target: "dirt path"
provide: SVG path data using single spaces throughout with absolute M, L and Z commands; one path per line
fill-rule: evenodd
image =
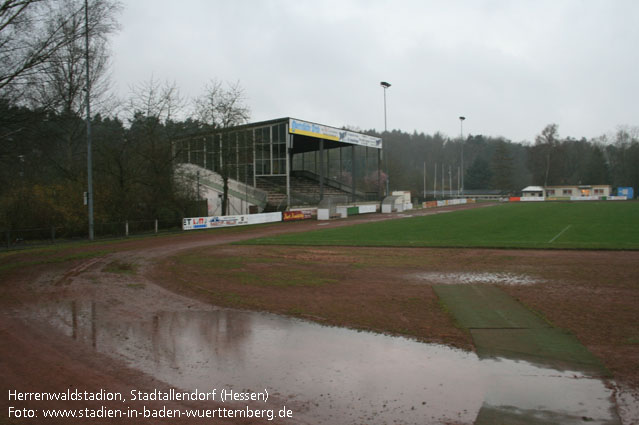
M 228 246 L 229 242 L 287 232 L 299 232 L 317 228 L 349 225 L 366 221 L 402 217 L 394 216 L 360 216 L 328 223 L 320 227 L 313 221 L 209 231 L 112 243 L 100 243 L 37 253 L 23 252 L 0 257 L 0 340 L 0 392 L 7 394 L 8 389 L 51 391 L 73 386 L 93 390 L 104 388 L 116 391 L 132 388 L 167 388 L 166 384 L 149 374 L 125 366 L 124 353 L 114 357 L 98 351 L 90 344 L 91 301 L 110 305 L 110 313 L 130 320 L 161 308 L 167 310 L 207 309 L 212 304 L 245 309 L 271 311 L 327 323 L 410 336 L 425 341 L 436 341 L 467 348 L 473 346 L 470 336 L 454 324 L 452 318 L 442 312 L 430 283 L 414 276 L 427 271 L 491 270 L 530 273 L 548 281 L 541 291 L 538 285 L 504 288 L 508 293 L 542 313 L 558 326 L 573 331 L 581 341 L 605 363 L 617 379 L 639 389 L 639 350 L 632 333 L 637 331 L 636 282 L 625 266 L 639 260 L 637 253 L 589 253 L 484 250 L 401 249 L 297 248 L 283 247 L 259 251 L 259 247 Z M 230 264 L 239 257 L 249 260 L 243 266 L 245 280 L 206 269 L 206 265 L 180 263 L 181 271 L 171 266 L 193 255 L 214 256 Z M 74 323 L 53 322 L 49 316 L 26 315 L 27 306 L 45 306 L 53 312 L 63 300 L 74 300 L 78 316 L 74 334 Z M 273 265 L 279 266 L 291 285 L 277 286 L 276 280 L 268 281 Z M 41 423 L 30 421 L 5 419 L 9 400 L 0 397 L 0 416 L 7 423 Z M 108 419 L 94 423 L 132 423 L 129 419 Z M 268 285 L 255 284 L 251 275 L 267 279 Z M 266 423 L 258 420 L 236 421 L 230 423 Z M 159 423 L 155 421 L 137 420 L 133 423 Z M 294 284 L 312 280 L 316 285 Z M 442 209 L 421 214 L 442 213 Z
M 57 307 L 56 303 L 72 300 L 72 308 L 81 312 L 83 304 L 104 303 L 114 306 L 111 314 L 122 315 L 132 320 L 158 308 L 182 310 L 193 308 L 206 309 L 211 307 L 196 300 L 171 293 L 159 287 L 147 277 L 153 270 L 156 260 L 190 249 L 227 244 L 239 240 L 288 232 L 300 232 L 318 228 L 315 220 L 258 226 L 252 228 L 234 228 L 112 242 L 55 247 L 40 250 L 6 253 L 0 257 L 0 360 L 0 393 L 7 395 L 9 391 L 38 392 L 61 391 L 71 387 L 93 392 L 103 389 L 118 392 L 133 388 L 147 390 L 168 388 L 165 383 L 146 373 L 126 367 L 122 357 L 101 353 L 82 339 L 91 338 L 80 331 L 82 317 L 70 324 L 57 322 L 46 314 L 25 314 L 25 311 L 34 310 L 45 313 Z M 27 407 L 24 402 L 9 401 L 4 395 L 0 400 L 0 423 L 20 424 L 27 423 L 68 423 L 68 419 L 42 419 L 8 418 L 8 407 Z M 152 420 L 120 418 L 92 419 L 92 423 L 126 424 L 133 423 L 197 423 L 190 419 Z M 336 227 L 368 221 L 403 218 L 404 214 L 361 216 L 327 223 L 324 227 Z M 118 409 L 123 407 L 119 402 L 88 402 L 81 407 Z M 170 408 L 202 407 L 201 404 L 152 402 L 147 405 L 152 408 L 166 405 Z M 130 276 L 117 269 L 122 264 L 135 264 L 135 283 L 130 283 Z M 205 423 L 271 423 L 263 420 L 209 420 Z M 38 409 L 59 408 L 61 404 L 54 402 L 37 402 Z M 425 211 L 420 214 L 431 214 L 455 210 L 447 208 L 436 211 Z

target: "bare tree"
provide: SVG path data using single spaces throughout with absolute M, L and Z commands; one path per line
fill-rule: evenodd
M 89 71 L 93 110 L 100 110 L 96 104 L 101 99 L 105 99 L 108 88 L 106 76 L 109 55 L 108 48 L 108 38 L 118 27 L 116 16 L 120 8 L 118 0 L 89 0 L 85 15 L 85 0 L 47 0 L 37 6 L 47 11 L 46 20 L 48 27 L 59 30 L 56 36 L 59 42 L 58 47 L 47 53 L 47 58 L 36 67 L 20 76 L 16 81 L 26 84 L 27 88 L 20 89 L 22 103 L 28 103 L 36 109 L 43 109 L 55 114 L 56 130 L 46 135 L 48 145 L 55 146 L 53 155 L 46 156 L 48 160 L 67 180 L 82 181 L 85 167 L 82 163 L 86 154 L 85 123 L 79 118 L 85 115 L 83 110 L 86 103 L 86 53 L 84 37 L 88 26 L 89 46 Z
M 58 4 L 58 0 L 3 0 L 0 4 L 0 99 L 9 99 L 14 100 L 24 92 L 28 78 L 41 71 L 41 66 L 51 59 L 54 54 L 69 43 L 69 38 L 65 36 L 64 29 L 66 22 L 82 15 L 82 8 L 74 10 L 61 22 L 55 19 L 52 12 Z
M 185 108 L 185 101 L 181 94 L 176 84 L 167 82 L 162 83 L 153 77 L 148 80 L 132 87 L 127 107 L 131 120 L 141 116 L 147 118 L 153 119 L 159 123 L 164 124 L 176 118 Z
M 195 101 L 196 117 L 203 123 L 218 128 L 224 129 L 247 123 L 250 117 L 250 109 L 245 105 L 246 99 L 243 89 L 238 82 L 231 84 L 226 84 L 226 89 L 220 80 L 211 80 L 205 87 L 205 94 L 199 97 Z
M 550 171 L 551 165 L 551 155 L 553 151 L 558 143 L 558 124 L 549 124 L 542 130 L 541 134 L 536 137 L 535 145 L 543 148 L 544 152 L 545 159 L 545 163 L 544 186 L 548 185 Z
M 35 106 L 49 108 L 63 114 L 82 115 L 85 100 L 86 66 L 85 43 L 83 37 L 85 33 L 85 14 L 77 14 L 76 11 L 84 8 L 84 0 L 58 0 L 57 7 L 52 13 L 52 21 L 62 28 L 62 35 L 66 40 L 65 44 L 51 54 L 50 58 L 41 67 L 39 72 L 31 76 L 28 80 L 34 91 L 31 97 Z M 108 100 L 109 87 L 108 74 L 109 58 L 108 37 L 119 29 L 116 17 L 122 6 L 115 0 L 89 0 L 88 5 L 89 62 L 90 92 L 93 111 L 100 111 L 103 103 Z
M 135 173 L 138 183 L 146 187 L 144 203 L 149 206 L 150 212 L 157 217 L 162 207 L 168 203 L 167 194 L 173 195 L 175 183 L 173 168 L 174 161 L 179 152 L 174 150 L 170 141 L 174 136 L 171 132 L 175 125 L 174 118 L 184 108 L 184 102 L 175 83 L 162 83 L 152 78 L 150 80 L 133 87 L 128 107 L 131 114 L 127 141 L 132 147 L 125 149 L 136 158 L 139 165 Z
M 245 105 L 246 100 L 243 89 L 238 82 L 224 85 L 220 80 L 211 80 L 205 88 L 205 93 L 195 100 L 196 117 L 204 124 L 222 130 L 221 135 L 222 144 L 220 152 L 222 162 L 220 172 L 223 182 L 223 189 L 222 208 L 223 214 L 228 214 L 229 207 L 228 196 L 228 180 L 232 172 L 233 154 L 229 138 L 231 128 L 247 123 L 250 117 L 250 109 Z

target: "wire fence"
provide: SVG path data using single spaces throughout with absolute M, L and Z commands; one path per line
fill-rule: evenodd
M 52 226 L 48 227 L 15 229 L 4 229 L 0 231 L 2 238 L 0 249 L 9 250 L 20 249 L 44 245 L 48 245 L 73 241 L 88 240 L 88 229 L 80 230 L 73 228 L 61 226 Z M 96 239 L 123 238 L 131 236 L 182 231 L 182 220 L 163 221 L 159 220 L 129 220 L 122 222 L 95 222 L 94 227 L 94 235 Z

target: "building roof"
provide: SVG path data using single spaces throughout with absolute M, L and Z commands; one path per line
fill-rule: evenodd
M 544 188 L 539 186 L 529 186 L 523 189 L 522 188 L 522 192 L 543 192 Z
M 289 128 L 288 132 L 293 135 L 297 136 L 298 140 L 309 140 L 313 143 L 305 147 L 298 144 L 293 147 L 295 153 L 318 150 L 317 139 L 325 139 L 325 149 L 355 145 L 378 149 L 382 149 L 382 138 L 374 136 L 358 131 L 324 125 L 309 121 L 301 120 L 289 117 L 284 117 L 276 119 L 264 121 L 248 123 L 227 128 L 219 128 L 207 129 L 199 133 L 186 136 L 175 139 L 175 141 L 190 140 L 199 137 L 227 131 L 231 133 L 279 124 L 288 124 Z

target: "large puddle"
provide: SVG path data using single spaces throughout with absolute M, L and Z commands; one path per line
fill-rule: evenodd
M 414 275 L 417 279 L 426 281 L 431 283 L 442 284 L 494 284 L 517 285 L 529 285 L 543 282 L 542 279 L 532 277 L 527 275 L 501 272 L 496 272 L 492 273 L 488 272 L 481 273 L 475 272 L 471 273 L 457 272 L 453 273 L 437 272 L 427 272 Z
M 183 390 L 207 390 L 211 387 L 258 391 L 266 389 L 282 404 L 292 409 L 295 423 L 320 424 L 422 424 L 493 423 L 495 417 L 534 420 L 566 424 L 588 423 L 599 424 L 619 423 L 614 407 L 612 391 L 600 380 L 575 371 L 560 371 L 541 368 L 525 362 L 506 359 L 480 360 L 475 354 L 439 345 L 425 344 L 402 338 L 330 327 L 275 315 L 229 310 L 203 309 L 199 311 L 162 311 L 130 321 L 115 313 L 110 305 L 78 300 L 39 305 L 26 314 L 44 319 L 69 337 L 90 345 L 98 351 L 123 360 L 130 366 Z

